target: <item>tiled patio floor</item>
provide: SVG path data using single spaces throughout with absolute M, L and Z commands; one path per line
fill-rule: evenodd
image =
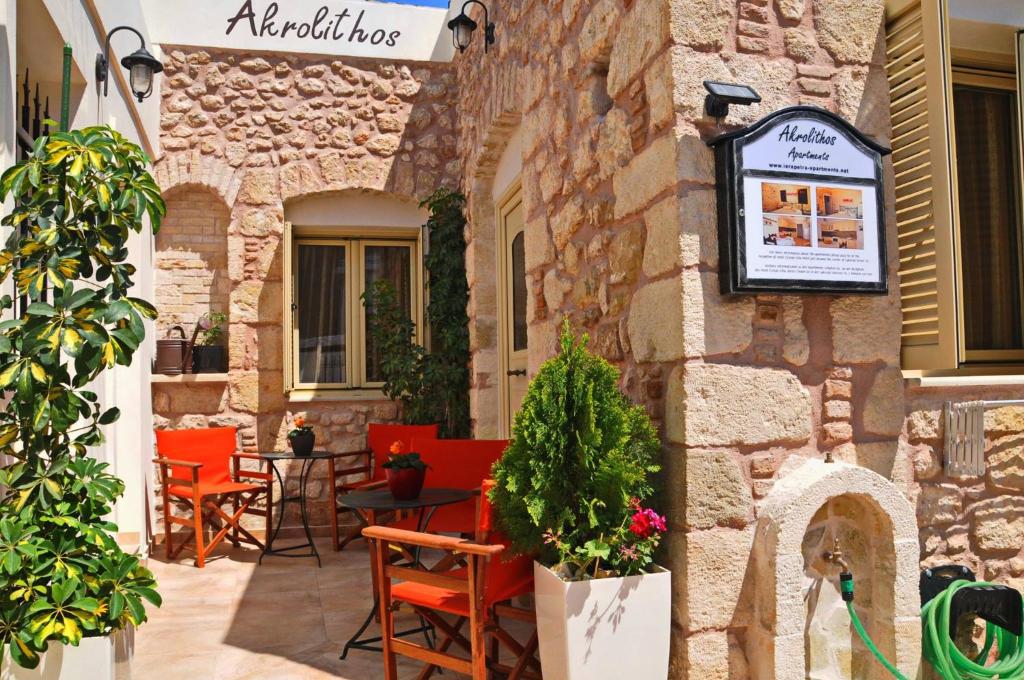
M 164 603 L 161 609 L 151 609 L 151 619 L 137 633 L 131 680 L 164 680 L 319 679 L 372 680 L 383 677 L 381 654 L 354 650 L 344 662 L 338 658 L 345 641 L 356 631 L 372 605 L 368 553 L 361 541 L 336 554 L 325 544 L 320 545 L 323 567 L 318 569 L 313 558 L 292 559 L 269 556 L 257 567 L 258 552 L 250 549 L 224 549 L 203 569 L 195 569 L 190 558 L 167 564 L 159 553 L 148 562 L 158 580 Z M 418 667 L 400 660 L 401 678 L 415 677 Z M 374 622 L 369 630 L 376 636 L 380 627 Z

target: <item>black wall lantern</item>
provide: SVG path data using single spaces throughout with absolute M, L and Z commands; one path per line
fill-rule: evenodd
M 95 69 L 97 81 L 103 83 L 103 95 L 107 97 L 109 80 L 108 81 L 110 44 L 112 35 L 121 30 L 128 30 L 136 34 L 141 42 L 138 50 L 122 59 L 121 63 L 129 72 L 129 79 L 131 90 L 140 103 L 152 93 L 155 74 L 163 71 L 162 63 L 147 51 L 145 47 L 145 41 L 140 32 L 129 26 L 120 26 L 113 29 L 107 34 L 103 54 L 97 54 Z
M 466 8 L 473 4 L 479 4 L 483 9 L 484 14 L 485 44 L 484 49 L 486 54 L 489 45 L 494 44 L 495 40 L 495 24 L 489 21 L 489 15 L 487 6 L 479 0 L 466 0 L 459 15 L 449 21 L 447 25 L 453 35 L 453 43 L 460 53 L 465 51 L 469 47 L 473 33 L 477 27 L 477 23 L 466 14 Z

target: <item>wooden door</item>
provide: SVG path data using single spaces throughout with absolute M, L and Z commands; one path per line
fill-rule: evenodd
M 501 346 L 503 370 L 503 433 L 505 437 L 511 434 L 511 425 L 525 395 L 528 384 L 527 370 L 528 360 L 527 333 L 527 286 L 525 268 L 524 218 L 521 194 L 517 189 L 499 208 L 501 247 L 501 272 L 503 276 L 501 301 L 502 305 Z

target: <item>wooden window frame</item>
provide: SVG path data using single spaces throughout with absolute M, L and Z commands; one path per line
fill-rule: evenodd
M 370 246 L 393 246 L 409 248 L 412 314 L 416 329 L 416 341 L 421 343 L 424 335 L 424 317 L 423 264 L 422 260 L 423 242 L 421 229 L 395 228 L 336 229 L 319 227 L 307 228 L 286 223 L 284 239 L 284 289 L 282 297 L 284 303 L 283 328 L 284 340 L 285 392 L 297 400 L 344 397 L 360 398 L 379 397 L 383 382 L 367 381 L 365 356 L 366 316 L 361 297 L 365 291 L 365 247 Z M 346 282 L 345 342 L 346 346 L 345 369 L 345 383 L 305 383 L 299 381 L 298 324 L 296 261 L 300 244 L 345 246 Z
M 1022 103 L 1017 74 L 1012 71 L 993 68 L 989 65 L 981 67 L 972 65 L 969 60 L 962 60 L 959 54 L 955 53 L 952 69 L 952 84 L 954 88 L 959 85 L 982 89 L 1016 92 L 1017 97 L 1017 122 L 1018 128 L 1016 142 L 1018 159 L 1017 166 L 1019 199 L 1024 199 L 1024 149 L 1021 132 Z M 966 344 L 966 307 L 964 297 L 964 279 L 961 228 L 958 220 L 955 245 L 955 265 L 958 284 L 957 298 L 959 325 L 959 348 L 962 359 L 961 365 L 968 365 L 1000 363 L 1024 365 L 1024 348 L 1015 350 L 969 349 Z M 1024 225 L 1017 225 L 1022 238 L 1018 239 L 1018 260 L 1020 264 L 1018 271 L 1018 284 L 1024 292 L 1024 249 L 1021 245 L 1024 241 Z M 1017 208 L 1024 216 L 1024 200 Z M 959 168 L 959 161 L 954 154 L 954 162 Z M 955 119 L 952 130 L 955 135 Z
M 952 47 L 947 0 L 886 0 L 886 69 L 890 92 L 892 163 L 895 179 L 895 208 L 898 239 L 902 321 L 901 365 L 908 378 L 991 376 L 1024 374 L 1024 353 L 979 355 L 978 351 L 966 352 L 961 248 L 953 98 L 954 71 L 974 72 L 970 77 L 981 77 L 984 70 L 1017 71 L 1017 93 L 1024 93 L 1024 56 L 1022 52 L 1022 32 L 1018 31 L 1015 55 L 1005 57 Z M 1024 97 L 1018 97 L 1018 116 L 1024 141 Z

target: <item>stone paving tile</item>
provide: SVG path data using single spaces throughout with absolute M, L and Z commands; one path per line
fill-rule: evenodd
M 131 680 L 317 680 L 324 677 L 339 680 L 372 680 L 384 676 L 380 654 L 354 650 L 344 662 L 337 658 L 344 643 L 361 624 L 372 604 L 368 553 L 364 545 L 356 543 L 337 554 L 324 544 L 322 552 L 323 567 L 318 569 L 313 559 L 267 558 L 257 567 L 258 552 L 248 549 L 222 548 L 203 570 L 194 568 L 191 558 L 168 563 L 159 553 L 149 560 L 164 598 L 164 607 L 150 610 L 150 619 L 137 633 Z M 400 679 L 416 677 L 418 665 L 400 659 Z M 380 630 L 375 622 L 368 631 L 374 635 Z

